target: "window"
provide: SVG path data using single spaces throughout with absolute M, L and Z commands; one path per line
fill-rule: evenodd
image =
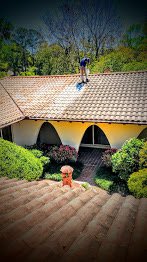
M 95 125 L 93 125 L 89 127 L 88 126 L 87 130 L 86 130 L 81 143 L 82 144 L 96 145 L 98 144 L 109 145 L 109 142 L 106 136 L 102 130 L 97 126 Z
M 0 133 L 0 137 L 1 137 L 6 140 L 11 141 L 12 141 L 12 135 L 11 130 L 11 126 L 7 126 L 7 127 L 2 128 Z

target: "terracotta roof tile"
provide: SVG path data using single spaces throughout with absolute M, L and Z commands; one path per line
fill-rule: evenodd
M 6 91 L 0 83 L 0 127 L 2 127 L 10 124 L 14 122 L 16 122 L 22 119 L 24 119 L 25 116 L 23 114 L 16 104 Z
M 95 74 L 89 76 L 90 82 L 84 85 L 81 91 L 77 90 L 76 85 L 80 80 L 80 75 L 73 75 L 33 77 L 11 77 L 0 80 L 3 85 L 12 98 L 13 98 L 17 105 L 26 117 L 32 118 L 64 120 L 81 121 L 87 121 L 116 122 L 146 124 L 147 120 L 147 71 L 142 72 L 115 73 L 109 74 Z M 3 110 L 5 111 L 5 106 Z
M 132 196 L 123 197 L 116 193 L 111 195 L 99 188 L 93 187 L 87 190 L 80 186 L 72 188 L 65 186 L 63 188 L 61 183 L 57 183 L 46 180 L 32 182 L 12 180 L 4 178 L 0 178 L 0 209 L 1 213 L 0 218 L 0 256 L 3 261 L 15 260 L 20 261 L 110 261 L 128 261 L 146 261 L 147 256 L 146 252 L 147 246 L 147 198 L 136 199 Z

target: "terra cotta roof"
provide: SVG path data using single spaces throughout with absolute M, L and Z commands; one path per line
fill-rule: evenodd
M 72 188 L 66 186 L 62 187 L 61 182 L 57 183 L 46 180 L 29 182 L 22 180 L 0 178 L 0 253 L 1 261 L 28 261 L 32 262 L 49 261 L 70 261 L 82 262 L 80 261 L 118 262 L 147 261 L 147 198 L 136 199 L 132 196 L 123 197 L 117 193 L 110 195 L 105 191 L 98 188 L 92 187 L 87 190 L 80 186 Z
M 25 77 L 17 76 L 19 77 L 8 77 L 0 80 L 1 83 L 13 99 L 19 108 L 23 113 L 25 117 L 32 119 L 61 120 L 68 121 L 85 121 L 100 122 L 123 123 L 147 124 L 147 71 L 142 71 L 138 72 L 128 72 L 97 74 L 89 75 L 89 82 L 83 86 L 80 91 L 77 87 L 77 83 L 80 82 L 80 75 L 43 76 Z M 6 99 L 5 104 L 7 104 L 7 96 Z

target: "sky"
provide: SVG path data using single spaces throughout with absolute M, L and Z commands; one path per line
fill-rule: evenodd
M 44 26 L 42 19 L 43 14 L 48 10 L 53 11 L 54 11 L 55 7 L 63 2 L 66 2 L 70 0 L 39 0 L 41 1 L 35 0 L 22 0 L 24 1 L 18 0 L 3 0 L 1 4 L 0 11 L 0 17 L 2 17 L 6 19 L 12 23 L 15 27 L 20 27 L 18 26 L 29 28 L 39 29 L 39 28 Z M 147 18 L 147 1 L 145 0 L 114 0 L 114 2 L 116 6 L 123 25 L 126 27 L 131 24 L 136 23 L 141 23 L 144 21 L 145 15 Z

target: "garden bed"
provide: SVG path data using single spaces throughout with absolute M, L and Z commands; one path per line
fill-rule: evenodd
M 120 179 L 116 173 L 113 173 L 111 169 L 104 166 L 105 167 L 100 167 L 97 171 L 95 178 L 94 176 L 94 180 L 96 184 L 96 185 L 103 189 L 108 191 L 110 193 L 115 193 L 115 192 L 119 193 L 124 196 L 130 194 L 128 187 L 126 182 Z

